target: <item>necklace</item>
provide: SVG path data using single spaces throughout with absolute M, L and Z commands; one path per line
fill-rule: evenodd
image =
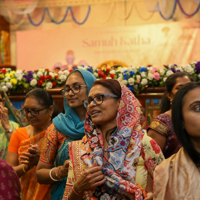
M 107 149 L 103 149 L 104 152 L 108 152 L 108 147 Z

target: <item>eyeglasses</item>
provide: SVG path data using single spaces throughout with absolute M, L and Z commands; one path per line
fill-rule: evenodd
M 20 113 L 25 116 L 26 116 L 30 113 L 32 116 L 36 116 L 40 114 L 38 113 L 43 110 L 49 108 L 47 107 L 44 108 L 39 110 L 35 109 L 28 109 L 24 108 L 20 110 Z
M 76 94 L 80 92 L 81 87 L 87 87 L 87 85 L 75 85 L 77 86 L 73 86 L 70 88 L 66 88 L 64 92 L 64 89 L 60 90 L 60 92 L 64 97 L 64 95 L 68 95 L 70 91 L 71 90 L 73 94 Z
M 4 103 L 5 101 L 5 99 L 0 99 L 0 103 Z
M 101 105 L 103 102 L 105 97 L 108 97 L 119 98 L 119 97 L 115 95 L 111 95 L 101 94 L 102 95 L 98 95 L 93 98 L 90 98 L 83 100 L 84 107 L 87 108 L 89 108 L 87 107 L 91 104 L 92 100 L 96 105 Z

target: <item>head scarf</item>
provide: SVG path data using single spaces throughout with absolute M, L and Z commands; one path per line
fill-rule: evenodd
M 81 151 L 81 157 L 86 167 L 91 167 L 95 160 L 98 165 L 102 166 L 104 175 L 106 177 L 106 181 L 104 185 L 97 188 L 93 194 L 93 197 L 104 199 L 113 199 L 117 198 L 121 199 L 123 197 L 132 199 L 139 200 L 143 199 L 142 190 L 138 184 L 134 181 L 135 179 L 136 172 L 133 167 L 133 163 L 139 158 L 141 150 L 142 144 L 143 133 L 140 124 L 140 108 L 138 104 L 137 100 L 130 90 L 125 86 L 121 83 L 121 95 L 120 104 L 116 118 L 117 124 L 117 128 L 115 132 L 110 136 L 108 143 L 108 160 L 105 162 L 103 162 L 103 138 L 102 134 L 93 124 L 89 115 L 86 115 L 85 126 L 85 133 L 87 137 L 86 141 L 83 140 Z
M 84 121 L 80 121 L 80 120 L 74 109 L 70 107 L 64 95 L 64 106 L 65 114 L 62 113 L 53 119 L 53 123 L 58 130 L 64 134 L 72 139 L 77 140 L 82 139 L 82 138 L 84 135 L 84 127 L 85 119 Z M 79 69 L 75 70 L 78 71 L 82 74 L 83 78 L 86 83 L 87 87 L 87 94 L 89 94 L 89 92 L 93 84 L 96 79 L 93 74 L 85 70 Z

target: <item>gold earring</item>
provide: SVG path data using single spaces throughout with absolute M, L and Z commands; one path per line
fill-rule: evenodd
M 53 116 L 49 116 L 49 121 L 51 121 L 52 117 Z

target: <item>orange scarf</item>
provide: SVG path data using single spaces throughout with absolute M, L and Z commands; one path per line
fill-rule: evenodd
M 182 147 L 178 152 L 162 162 L 161 164 L 157 166 L 155 171 L 154 172 L 154 200 L 175 200 L 182 199 L 180 200 L 199 199 L 200 197 L 200 173 L 199 171 L 193 162 L 184 150 Z
M 49 200 L 51 199 L 50 195 L 50 191 L 51 191 L 50 185 L 40 184 L 37 182 L 36 175 L 36 167 L 38 166 L 34 166 L 34 167 L 21 177 L 21 182 L 22 190 L 21 194 L 22 200 Z M 19 152 L 18 150 L 19 157 L 23 155 L 21 154 L 24 152 L 28 152 L 28 148 L 29 148 L 31 144 L 36 144 L 40 147 L 39 148 L 41 152 L 43 140 L 45 135 L 45 131 L 42 132 L 38 134 L 33 137 L 21 142 L 20 145 Z

